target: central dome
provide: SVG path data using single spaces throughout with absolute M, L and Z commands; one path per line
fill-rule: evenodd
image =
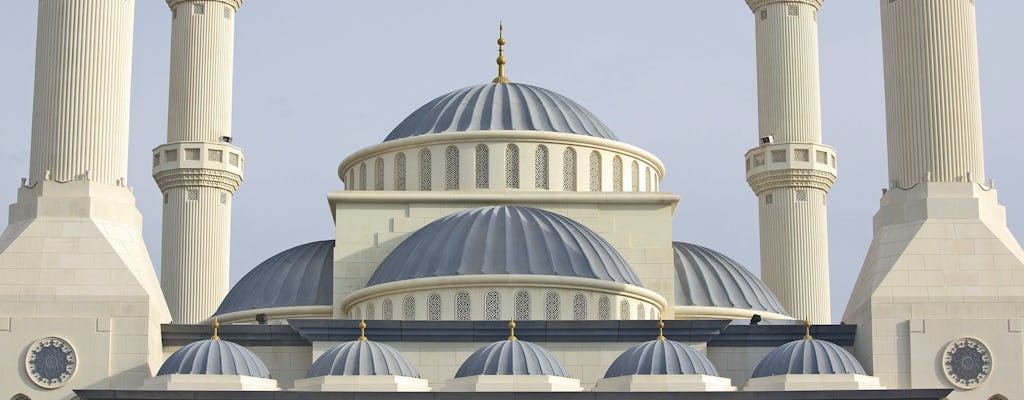
M 593 114 L 569 98 L 549 90 L 530 85 L 514 83 L 489 83 L 463 88 L 438 97 L 419 108 L 399 124 L 383 141 L 387 141 L 433 133 L 498 130 L 517 130 L 559 132 L 577 134 L 617 140 L 614 134 Z

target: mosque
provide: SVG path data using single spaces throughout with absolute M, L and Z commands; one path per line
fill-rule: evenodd
M 992 182 L 985 182 L 974 0 L 880 0 L 884 57 L 889 181 L 874 220 L 874 237 L 840 325 L 831 323 L 826 209 L 828 193 L 837 176 L 837 151 L 822 140 L 818 69 L 817 14 L 823 0 L 747 0 L 756 28 L 759 113 L 758 145 L 743 155 L 747 180 L 759 203 L 762 278 L 714 248 L 672 240 L 672 217 L 680 197 L 660 185 L 666 168 L 656 155 L 619 137 L 577 101 L 539 86 L 512 81 L 505 73 L 504 34 L 498 34 L 497 78 L 437 96 L 411 113 L 378 143 L 341 159 L 337 173 L 345 189 L 327 194 L 336 228 L 335 237 L 282 250 L 228 287 L 232 194 L 244 180 L 245 154 L 230 135 L 234 21 L 243 0 L 168 0 L 172 37 L 167 141 L 152 152 L 152 174 L 163 195 L 161 277 L 157 277 L 140 233 L 142 221 L 127 181 L 129 91 L 134 0 L 40 0 L 30 166 L 0 240 L 0 377 L 0 399 L 385 399 L 457 399 L 481 397 L 570 399 L 663 399 L 667 396 L 719 399 L 1004 399 L 1024 397 L 1024 253 L 1008 228 Z

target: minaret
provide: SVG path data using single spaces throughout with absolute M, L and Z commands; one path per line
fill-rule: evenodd
M 755 18 L 758 86 L 759 145 L 745 153 L 747 181 L 758 198 L 762 279 L 779 298 L 787 312 L 793 317 L 807 319 L 816 324 L 826 324 L 831 322 L 826 197 L 836 177 L 835 150 L 822 144 L 818 56 L 817 16 L 822 0 L 746 0 Z
M 234 31 L 234 17 L 243 0 L 166 0 L 172 12 L 172 42 L 167 143 L 153 150 L 153 175 L 163 194 L 163 235 L 161 265 L 161 284 L 175 323 L 196 323 L 212 315 L 229 289 L 231 200 L 243 177 L 244 155 L 241 149 L 232 145 L 231 123 Z

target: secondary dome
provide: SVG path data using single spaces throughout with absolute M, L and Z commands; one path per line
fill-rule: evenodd
M 554 358 L 552 354 L 542 347 L 532 343 L 520 340 L 503 340 L 486 345 L 472 353 L 460 367 L 454 378 L 481 375 L 549 375 L 569 378 L 569 374 L 561 364 Z
M 517 130 L 563 132 L 617 140 L 613 133 L 593 114 L 572 100 L 552 91 L 534 86 L 516 83 L 488 83 L 463 88 L 438 97 L 419 108 L 403 120 L 383 141 L 387 141 L 433 133 L 498 130 Z
M 681 374 L 719 376 L 718 371 L 707 357 L 687 345 L 672 340 L 652 340 L 634 346 L 627 350 L 612 363 L 606 373 L 604 378 L 632 375 L 677 375 Z
M 175 374 L 206 375 L 238 375 L 249 376 L 266 379 L 271 379 L 270 373 L 264 363 L 252 352 L 240 345 L 224 340 L 202 340 L 189 344 L 173 353 L 163 364 L 156 376 Z
M 714 250 L 698 245 L 681 242 L 673 242 L 676 275 L 675 298 L 676 306 L 700 306 L 734 308 L 765 311 L 784 315 L 788 315 L 775 295 L 764 283 L 736 261 Z
M 331 305 L 333 288 L 333 257 L 334 239 L 303 244 L 274 255 L 251 270 L 230 290 L 214 315 L 221 315 L 233 312 L 269 308 L 321 305 Z
M 356 375 L 393 375 L 420 378 L 419 374 L 414 367 L 399 351 L 388 345 L 367 340 L 356 340 L 338 345 L 330 349 L 318 358 L 312 365 L 305 377 L 309 378 L 321 376 Z
M 594 232 L 575 221 L 555 213 L 534 208 L 517 206 L 494 206 L 467 210 L 441 218 L 416 231 L 396 247 L 381 263 L 369 280 L 367 286 L 418 278 L 463 275 L 509 274 L 547 275 L 597 279 L 622 283 L 643 287 L 639 278 L 621 255 L 606 241 Z
M 759 363 L 753 372 L 752 378 L 790 374 L 855 374 L 866 375 L 865 370 L 854 356 L 841 347 L 828 341 L 812 339 L 802 339 L 787 343 L 767 354 Z

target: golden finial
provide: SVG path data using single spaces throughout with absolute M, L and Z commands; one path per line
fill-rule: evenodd
M 507 339 L 507 340 L 512 341 L 518 340 L 515 334 L 516 323 L 514 321 L 510 321 L 508 325 L 508 326 L 510 330 L 510 334 Z
M 211 340 L 220 340 L 220 338 L 218 335 L 218 330 L 220 325 L 217 319 L 216 318 L 212 324 L 213 330 L 213 334 L 211 338 Z
M 366 326 L 365 320 L 361 320 L 359 324 L 360 331 L 360 335 L 357 340 L 362 341 L 366 341 L 368 340 L 366 336 L 365 335 L 365 329 L 367 325 Z
M 658 323 L 658 335 L 656 339 L 659 340 L 666 340 L 665 336 L 663 334 L 663 330 L 665 326 L 665 323 L 660 319 Z
M 804 339 L 807 340 L 812 339 L 812 337 L 810 334 L 810 329 L 811 325 L 809 321 L 805 320 L 804 322 L 805 332 Z
M 507 61 L 503 53 L 503 47 L 506 43 L 506 42 L 503 36 L 503 23 L 499 20 L 499 36 L 497 43 L 499 46 L 499 55 L 496 60 L 498 67 L 498 76 L 492 80 L 492 83 L 511 83 L 510 79 L 505 76 L 504 71 L 504 67 Z

